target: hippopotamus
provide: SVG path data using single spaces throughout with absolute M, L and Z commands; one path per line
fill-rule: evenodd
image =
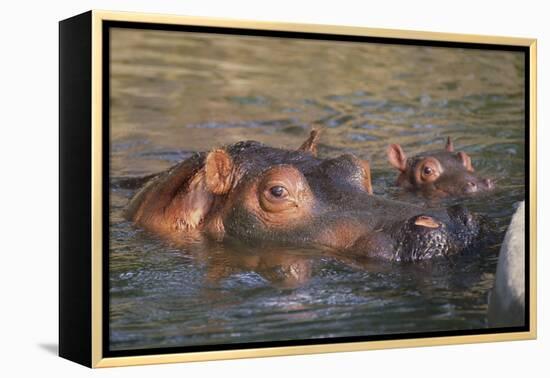
M 493 190 L 495 186 L 493 180 L 476 175 L 470 156 L 462 151 L 454 153 L 454 146 L 449 136 L 444 150 L 440 151 L 422 153 L 408 158 L 399 144 L 390 144 L 387 149 L 387 156 L 390 164 L 400 172 L 395 184 L 409 191 L 417 193 L 427 197 L 441 197 L 469 195 Z
M 126 210 L 126 217 L 137 225 L 157 234 L 171 239 L 193 235 L 220 241 L 234 240 L 261 247 L 266 246 L 313 247 L 370 258 L 394 261 L 420 261 L 437 257 L 446 257 L 468 249 L 478 238 L 481 229 L 479 217 L 459 205 L 447 209 L 425 208 L 373 195 L 369 163 L 351 154 L 322 159 L 317 156 L 318 130 L 313 130 L 307 140 L 297 149 L 276 148 L 254 141 L 243 141 L 195 154 L 164 172 L 153 177 L 133 196 Z

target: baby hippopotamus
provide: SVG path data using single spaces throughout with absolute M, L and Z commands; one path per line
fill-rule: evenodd
M 196 154 L 149 181 L 131 200 L 126 212 L 127 217 L 138 225 L 160 235 L 172 238 L 193 233 L 220 241 L 233 239 L 256 246 L 293 246 L 314 247 L 346 254 L 395 261 L 418 261 L 457 253 L 471 246 L 480 233 L 479 219 L 460 206 L 447 209 L 426 209 L 372 195 L 369 163 L 347 153 L 335 158 L 321 159 L 316 156 L 318 133 L 315 129 L 297 150 L 274 148 L 255 141 L 244 141 Z
M 495 188 L 492 180 L 488 178 L 483 178 L 476 174 L 469 155 L 462 151 L 455 153 L 452 141 L 449 136 L 444 150 L 421 154 L 408 158 L 399 144 L 390 144 L 387 149 L 387 154 L 390 164 L 400 172 L 395 185 L 428 197 L 439 197 L 468 195 L 476 193 L 486 192 Z

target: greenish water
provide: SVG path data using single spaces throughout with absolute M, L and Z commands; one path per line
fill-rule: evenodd
M 388 143 L 400 143 L 409 154 L 443 147 L 446 136 L 452 136 L 456 148 L 470 153 L 476 170 L 496 180 L 498 189 L 489 196 L 460 200 L 470 209 L 486 215 L 495 222 L 500 241 L 517 203 L 525 198 L 524 178 L 524 55 L 510 52 L 370 44 L 343 43 L 116 29 L 111 36 L 111 179 L 134 177 L 162 171 L 194 153 L 241 140 L 257 140 L 273 146 L 296 149 L 306 137 L 312 124 L 324 127 L 318 156 L 327 158 L 350 152 L 371 162 L 375 195 L 403 199 L 392 185 L 396 177 L 386 160 L 385 150 Z M 446 330 L 478 329 L 487 327 L 487 294 L 493 283 L 499 244 L 491 245 L 450 262 L 419 265 L 393 264 L 368 264 L 327 257 L 315 251 L 280 250 L 276 251 L 235 250 L 220 244 L 203 245 L 190 249 L 176 248 L 122 219 L 122 210 L 134 192 L 112 186 L 110 220 L 110 348 L 116 350 L 418 332 Z

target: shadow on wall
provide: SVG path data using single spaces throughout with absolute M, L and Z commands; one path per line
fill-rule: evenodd
M 58 344 L 54 343 L 42 343 L 38 344 L 38 346 L 45 351 L 51 354 L 58 355 L 59 353 L 58 349 Z
M 504 327 L 523 326 L 525 323 L 525 209 L 525 201 L 521 202 L 512 219 L 507 231 L 500 251 L 494 287 L 489 296 L 489 308 L 488 319 L 490 327 Z

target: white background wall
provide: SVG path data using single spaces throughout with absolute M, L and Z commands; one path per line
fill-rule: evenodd
M 0 156 L 2 177 L 0 183 L 1 287 L 0 328 L 0 375 L 4 377 L 33 376 L 79 377 L 93 374 L 104 377 L 122 376 L 143 377 L 154 376 L 240 376 L 284 377 L 305 376 L 408 376 L 439 377 L 492 376 L 499 377 L 540 376 L 548 374 L 549 342 L 545 294 L 548 288 L 548 261 L 547 257 L 549 220 L 542 209 L 548 210 L 548 176 L 544 174 L 550 151 L 548 133 L 549 102 L 550 29 L 545 1 L 473 1 L 469 0 L 445 1 L 404 0 L 356 1 L 341 0 L 328 2 L 291 0 L 256 1 L 236 0 L 124 1 L 120 0 L 53 2 L 3 1 L 1 27 L 1 119 Z M 54 356 L 57 340 L 58 154 L 58 26 L 57 21 L 93 8 L 308 23 L 317 23 L 481 34 L 535 37 L 539 39 L 539 202 L 538 272 L 539 341 L 408 349 L 186 364 L 110 369 L 93 372 Z

